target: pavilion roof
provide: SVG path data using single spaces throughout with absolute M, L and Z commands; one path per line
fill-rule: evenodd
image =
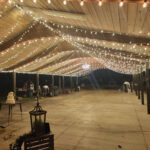
M 64 6 L 64 0 L 23 0 L 25 1 L 17 0 L 0 0 L 0 71 L 14 71 L 24 73 L 32 73 L 51 74 L 67 76 L 78 76 L 86 74 L 94 70 L 104 68 L 108 68 L 117 72 L 131 74 L 138 72 L 140 69 L 144 69 L 147 61 L 149 61 L 150 55 L 150 7 L 149 5 L 150 1 L 147 1 L 147 7 L 143 7 L 144 1 L 139 0 L 121 1 L 125 3 L 122 7 L 118 6 L 120 1 L 112 0 L 114 1 L 106 0 L 101 1 L 99 0 L 87 0 L 83 1 L 84 6 L 81 6 L 81 0 L 67 0 Z M 87 64 L 90 66 L 86 69 L 82 67 Z M 98 5 L 103 2 L 102 6 Z

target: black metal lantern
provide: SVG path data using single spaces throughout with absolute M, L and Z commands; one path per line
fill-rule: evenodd
M 30 116 L 31 127 L 32 133 L 39 134 L 43 132 L 44 132 L 46 120 L 46 115 L 47 111 L 43 110 L 38 101 L 38 97 L 37 99 L 37 104 L 32 111 L 29 112 Z

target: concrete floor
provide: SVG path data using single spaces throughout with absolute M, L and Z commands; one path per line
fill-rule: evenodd
M 48 112 L 47 117 L 47 121 L 50 122 L 52 131 L 55 135 L 55 150 L 116 150 L 120 149 L 127 150 L 150 150 L 150 115 L 147 115 L 146 109 L 146 105 L 142 106 L 137 98 L 134 94 L 129 93 L 129 94 L 116 91 L 104 91 L 100 90 L 98 91 L 83 91 L 79 93 L 74 93 L 67 95 L 62 95 L 57 97 L 42 99 L 41 104 Z M 27 113 L 31 110 L 35 103 L 34 101 L 29 101 L 23 103 L 23 119 L 21 119 L 18 106 L 15 107 L 14 112 L 13 121 L 4 129 L 0 129 L 0 150 L 8 150 L 8 145 L 12 142 L 20 135 L 24 134 L 30 130 L 29 114 Z M 0 112 L 0 124 L 7 125 L 7 110 L 4 106 Z

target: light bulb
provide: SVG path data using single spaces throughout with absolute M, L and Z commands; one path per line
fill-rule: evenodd
M 8 0 L 8 3 L 11 4 L 13 2 L 10 0 Z
M 23 0 L 20 0 L 21 3 L 23 3 Z
M 123 7 L 124 3 L 123 1 L 120 1 L 119 6 L 122 7 Z
M 48 4 L 52 3 L 51 2 L 51 0 L 47 0 Z
M 82 0 L 80 3 L 81 7 L 82 6 L 84 5 L 84 1 Z
M 38 0 L 33 0 L 34 3 L 38 2 L 36 1 Z
M 63 2 L 64 5 L 67 5 L 67 1 L 65 0 Z
M 146 8 L 147 6 L 147 1 L 144 1 L 143 6 L 143 8 Z
M 99 0 L 98 5 L 101 6 L 102 6 L 102 2 L 103 1 Z

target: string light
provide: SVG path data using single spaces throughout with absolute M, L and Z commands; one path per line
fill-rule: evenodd
M 69 35 L 64 34 L 61 30 L 55 29 L 53 28 L 44 21 L 40 21 L 44 19 L 43 18 L 38 16 L 39 17 L 35 17 L 34 13 L 31 12 L 33 11 L 29 11 L 26 13 L 32 16 L 34 20 L 36 20 L 40 22 L 46 27 L 55 33 L 57 33 L 61 38 L 69 43 L 73 46 L 76 47 L 82 52 L 90 56 L 94 59 L 96 59 L 107 67 L 117 71 L 122 72 L 130 73 L 136 71 L 137 66 L 142 64 L 141 60 L 138 64 L 131 62 L 135 59 L 134 58 L 133 59 L 131 54 L 131 58 L 130 57 L 128 61 L 128 58 L 121 56 L 122 57 L 118 56 L 117 55 L 118 59 L 114 59 L 115 56 L 114 55 L 112 59 L 110 56 L 112 55 L 109 53 L 105 55 L 99 51 L 97 51 L 97 52 L 101 53 L 97 56 L 97 55 L 96 51 L 93 51 L 85 49 L 76 42 L 77 39 L 78 41 L 82 39 L 78 37 L 77 38 L 76 40 L 76 37 L 72 37 Z M 100 42 L 94 41 L 94 44 L 98 44 Z M 118 46 L 119 48 L 119 45 L 114 43 L 114 47 Z M 85 38 L 83 42 L 88 40 Z M 117 64 L 122 64 L 122 66 L 120 67 L 121 66 Z M 132 45 L 130 45 L 130 48 L 132 48 Z M 147 52 L 147 49 L 143 49 L 146 50 Z M 94 32 L 90 33 L 93 34 L 93 33 Z M 110 57 L 108 58 L 107 56 L 108 56 Z
M 79 31 L 85 34 L 88 32 L 93 35 L 93 34 L 97 35 L 99 33 L 111 33 L 111 32 L 105 31 L 105 32 L 102 30 L 99 32 L 95 31 L 91 31 L 84 29 L 78 29 L 74 26 L 70 25 L 62 25 L 51 22 L 53 26 L 54 26 L 58 28 L 65 28 L 69 29 L 67 28 L 74 29 L 75 29 L 76 32 L 80 32 Z M 112 37 L 113 36 L 118 35 L 114 33 L 113 34 L 112 32 Z M 150 34 L 148 33 L 147 33 L 148 37 Z M 120 36 L 121 34 L 122 33 L 119 34 Z M 128 34 L 123 34 L 126 35 Z M 30 13 L 31 13 L 31 12 L 30 11 Z
M 19 24 L 18 19 L 17 22 L 10 28 L 8 32 L 5 32 L 5 36 L 3 36 L 3 40 L 0 41 L 0 45 L 4 43 L 13 32 L 14 34 L 15 29 L 17 28 Z
M 83 6 L 84 4 L 84 0 L 81 0 L 80 2 L 80 6 Z
M 147 6 L 147 0 L 144 0 L 143 7 L 144 8 L 148 7 Z
M 8 3 L 11 4 L 12 2 L 12 0 L 8 0 Z
M 82 68 L 85 70 L 89 70 L 91 66 L 88 64 L 86 63 L 82 65 Z
M 33 50 L 29 50 L 28 55 L 27 53 L 26 57 L 23 57 L 20 61 L 22 61 L 26 58 L 28 58 L 40 51 L 41 51 L 40 46 L 36 46 L 36 43 L 37 45 L 40 41 L 41 45 L 45 45 L 41 47 L 44 49 L 48 46 L 48 47 L 53 45 L 51 44 L 53 43 L 49 42 L 51 41 L 51 38 L 40 38 L 42 39 L 38 39 L 26 41 L 20 44 L 18 44 L 14 46 L 11 48 L 10 49 L 12 54 L 15 54 L 10 57 L 9 57 L 10 56 L 6 54 L 8 53 L 3 53 L 3 55 L 0 56 L 0 67 L 4 69 L 9 66 L 9 67 L 14 65 L 17 61 L 19 61 L 20 57 L 19 56 L 21 55 L 25 55 L 24 52 L 25 54 L 27 50 L 27 46 L 28 48 L 32 48 L 31 45 L 35 47 L 38 47 Z M 53 42 L 54 40 L 54 43 L 53 44 L 54 44 L 59 40 L 54 38 Z M 8 63 L 13 60 L 14 60 L 15 60 L 15 63 Z M 4 59 L 4 54 L 5 56 L 5 58 L 8 57 L 7 60 Z M 19 57 L 18 59 L 15 58 Z M 23 50 L 26 49 L 26 51 Z M 21 46 L 21 51 L 20 49 Z M 18 50 L 19 47 L 19 52 Z M 18 51 L 17 53 L 15 52 Z
M 20 1 L 22 4 L 24 0 L 20 0 Z
M 112 33 L 112 36 L 115 36 L 115 33 Z
M 102 6 L 102 0 L 99 0 L 98 3 L 99 6 Z
M 32 70 L 36 69 L 36 68 L 51 62 L 61 59 L 61 57 L 68 53 L 69 52 L 62 52 L 52 53 L 50 52 L 49 54 L 43 57 L 38 58 L 33 61 L 26 64 L 20 67 L 16 68 L 16 71 L 22 71 L 20 72 L 25 71 L 23 72 L 27 71 L 25 72 Z M 49 48 L 49 47 L 45 50 L 47 51 Z M 71 53 L 70 51 L 69 53 Z
M 48 4 L 51 4 L 51 0 L 47 0 Z
M 123 0 L 121 0 L 119 4 L 120 7 L 123 7 L 124 3 Z
M 61 34 L 62 37 L 64 40 L 66 40 L 71 43 L 71 44 L 72 40 L 67 39 L 64 35 L 64 34 Z M 54 30 L 43 22 L 43 25 L 44 25 L 49 28 L 49 29 L 53 31 Z M 58 31 L 59 34 L 62 32 Z M 111 66 L 111 61 L 110 64 L 107 64 Z M 105 61 L 105 64 L 108 60 Z M 76 47 L 78 46 L 75 44 Z M 117 62 L 115 62 L 115 65 Z M 114 66 L 111 67 L 114 68 Z M 112 62 L 113 60 L 111 60 Z M 118 70 L 118 69 L 115 69 Z M 88 53 L 90 53 L 88 52 Z M 72 38 L 71 38 L 72 39 Z M 73 45 L 74 45 L 74 44 Z M 131 66 L 130 67 L 131 67 Z M 125 68 L 124 68 L 125 69 Z M 122 70 L 123 71 L 123 70 Z M 124 70 L 125 71 L 125 70 Z
M 19 39 L 15 42 L 13 47 L 8 50 L 9 49 L 6 49 L 0 53 L 0 55 L 3 55 L 10 52 L 12 50 L 14 50 L 14 46 L 19 42 L 21 42 L 26 34 L 30 32 L 31 29 L 35 26 L 37 22 L 35 20 L 32 25 L 28 27 L 26 31 L 21 35 Z M 1 41 L 0 44 L 3 44 L 4 41 Z M 17 25 L 16 24 L 13 28 L 15 27 L 16 29 Z M 23 43 L 24 46 L 27 44 Z M 13 31 L 13 29 L 10 30 Z M 9 31 L 9 33 L 10 33 L 10 32 Z M 7 34 L 7 36 L 8 36 L 8 35 Z M 17 44 L 17 46 L 18 46 L 18 45 Z
M 64 0 L 63 3 L 65 5 L 67 5 L 67 0 Z
M 33 3 L 37 3 L 37 0 L 33 0 Z
M 69 57 L 62 62 L 60 62 L 51 66 L 49 66 L 46 68 L 39 70 L 41 72 L 46 72 L 51 71 L 52 73 L 53 69 L 51 68 L 59 68 L 63 66 L 68 65 L 70 63 L 75 63 L 76 61 L 76 59 L 70 59 L 70 57 Z M 68 53 L 69 55 L 70 51 L 69 53 L 67 52 L 64 52 L 60 53 L 59 55 L 61 59 L 61 54 L 63 54 L 62 56 L 62 58 L 64 54 Z M 71 53 L 72 53 L 72 52 L 71 51 Z M 71 66 L 70 65 L 70 67 L 71 67 Z M 56 73 L 56 72 L 55 71 L 55 73 Z

